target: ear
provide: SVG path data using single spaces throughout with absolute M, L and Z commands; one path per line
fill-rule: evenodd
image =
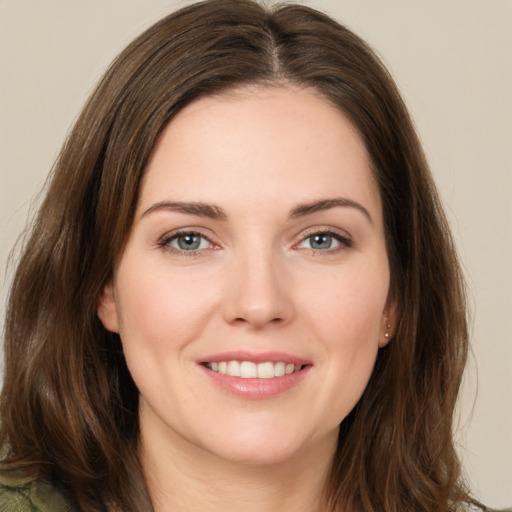
M 119 323 L 113 285 L 112 281 L 109 281 L 104 287 L 99 298 L 97 312 L 99 318 L 106 329 L 112 332 L 119 332 Z
M 398 315 L 396 301 L 391 295 L 388 298 L 382 317 L 381 324 L 381 330 L 379 338 L 379 348 L 386 346 L 393 337 L 396 332 L 398 320 Z

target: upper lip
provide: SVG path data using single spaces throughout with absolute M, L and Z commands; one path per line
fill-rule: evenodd
M 273 362 L 271 363 L 283 362 L 287 364 L 293 364 L 296 366 L 310 365 L 311 361 L 305 359 L 291 354 L 280 352 L 262 352 L 240 351 L 232 351 L 228 352 L 216 353 L 196 361 L 200 364 L 213 362 L 234 361 L 250 361 L 256 363 Z

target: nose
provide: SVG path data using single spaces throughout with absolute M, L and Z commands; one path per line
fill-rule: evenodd
M 227 292 L 225 296 L 224 308 L 223 312 L 225 321 L 231 324 L 247 325 L 254 329 L 261 329 L 271 324 L 276 325 L 285 325 L 293 319 L 295 312 L 293 300 L 293 287 L 290 276 L 279 259 L 271 254 L 264 256 L 260 253 L 242 256 L 233 264 L 227 272 Z

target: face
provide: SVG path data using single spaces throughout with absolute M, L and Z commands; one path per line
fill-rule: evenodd
M 335 444 L 339 425 L 362 395 L 372 371 L 379 347 L 385 343 L 387 325 L 393 323 L 393 311 L 388 298 L 389 274 L 380 198 L 363 142 L 351 123 L 324 99 L 310 90 L 262 88 L 239 91 L 229 96 L 200 99 L 180 112 L 163 131 L 145 170 L 133 226 L 113 280 L 105 289 L 97 312 L 108 329 L 120 332 L 128 367 L 139 390 L 141 427 L 157 444 L 176 443 L 229 461 L 272 463 Z

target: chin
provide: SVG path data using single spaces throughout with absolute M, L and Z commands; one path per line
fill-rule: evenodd
M 294 460 L 298 455 L 302 456 L 309 451 L 314 452 L 326 441 L 330 445 L 336 443 L 337 431 L 319 438 L 307 432 L 294 430 L 293 426 L 289 425 L 253 425 L 249 428 L 232 430 L 224 430 L 222 437 L 215 440 L 211 437 L 203 447 L 213 455 L 228 462 L 249 465 L 278 465 Z
M 214 451 L 210 450 L 211 454 L 229 463 L 259 466 L 279 465 L 293 459 L 299 450 L 296 446 L 284 445 L 276 446 L 276 442 L 269 443 L 269 440 L 263 443 L 253 443 L 249 446 L 241 446 L 237 443 L 223 449 L 216 448 Z

